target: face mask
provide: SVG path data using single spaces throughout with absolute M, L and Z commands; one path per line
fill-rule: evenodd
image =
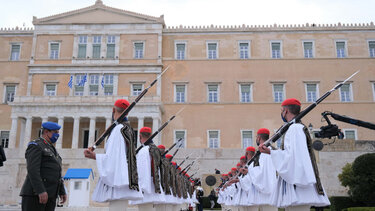
M 50 139 L 51 143 L 55 143 L 58 139 L 59 138 L 59 134 L 57 133 L 53 133 L 51 138 Z
M 282 114 L 281 112 L 281 117 L 284 122 L 288 122 Z

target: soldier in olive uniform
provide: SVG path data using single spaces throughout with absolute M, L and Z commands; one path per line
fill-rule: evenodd
M 21 190 L 20 195 L 22 198 L 22 211 L 51 211 L 55 210 L 56 203 L 56 199 L 59 195 L 61 204 L 65 202 L 67 198 L 63 182 L 61 176 L 62 164 L 62 160 L 53 145 L 57 140 L 59 136 L 59 130 L 61 126 L 53 122 L 44 122 L 42 125 L 42 136 L 35 140 L 29 142 L 25 155 L 27 167 L 27 175 Z

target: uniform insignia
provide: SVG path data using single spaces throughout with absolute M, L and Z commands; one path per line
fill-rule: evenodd
M 30 142 L 29 141 L 28 146 L 31 145 L 39 145 L 35 142 Z

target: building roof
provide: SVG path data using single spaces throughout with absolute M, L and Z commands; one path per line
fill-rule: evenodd
M 92 174 L 92 178 L 94 178 L 93 172 L 91 168 L 87 169 L 73 168 L 69 168 L 66 173 L 64 177 L 64 179 L 88 179 L 90 175 L 90 173 Z
M 120 9 L 115 8 L 104 5 L 101 0 L 97 0 L 95 4 L 87 7 L 50 16 L 42 18 L 33 17 L 33 25 L 41 25 L 80 24 L 122 24 L 127 23 L 136 24 L 134 23 L 143 24 L 160 24 L 165 25 L 164 20 L 164 16 L 156 17 L 151 16 Z

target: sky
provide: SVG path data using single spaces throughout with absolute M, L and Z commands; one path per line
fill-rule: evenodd
M 102 0 L 105 5 L 112 7 L 157 17 L 164 14 L 164 19 L 167 26 L 177 26 L 182 25 L 186 26 L 221 25 L 259 25 L 282 24 L 299 24 L 312 23 L 319 24 L 350 23 L 366 23 L 375 22 L 375 0 Z M 40 18 L 86 7 L 94 4 L 96 0 L 0 0 L 0 28 L 5 27 L 13 27 L 18 26 L 33 27 L 32 22 L 33 16 Z

